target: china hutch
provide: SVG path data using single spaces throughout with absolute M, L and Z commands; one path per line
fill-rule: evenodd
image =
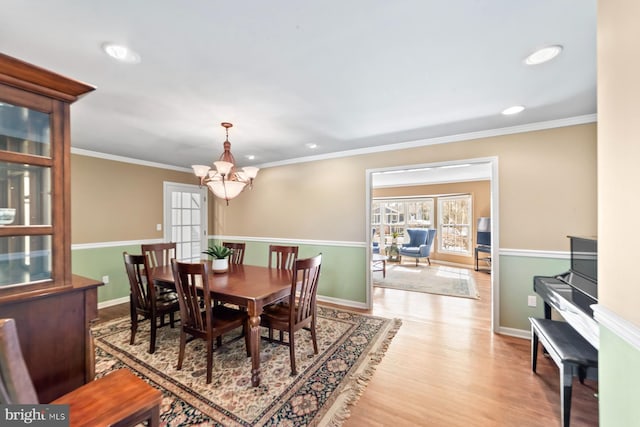
M 83 95 L 94 90 L 92 86 L 73 80 L 0 53 L 0 318 L 15 318 L 22 352 L 41 403 L 47 403 L 93 379 L 94 361 L 90 324 L 97 316 L 97 288 L 103 283 L 74 275 L 71 271 L 70 171 L 70 105 Z

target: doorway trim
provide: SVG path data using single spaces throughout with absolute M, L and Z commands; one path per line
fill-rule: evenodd
M 499 252 L 499 196 L 498 157 L 490 157 L 454 160 L 450 161 L 396 166 L 390 167 L 365 169 L 366 219 L 365 223 L 366 249 L 366 306 L 371 310 L 373 303 L 372 295 L 373 289 L 372 273 L 370 267 L 372 259 L 372 251 L 370 250 L 372 243 L 371 226 L 372 178 L 373 172 L 384 172 L 408 169 L 469 164 L 489 163 L 491 168 L 490 185 L 491 193 L 490 198 L 491 232 L 491 245 L 492 249 L 491 256 L 491 331 L 498 333 L 500 323 Z M 430 184 L 427 180 L 424 184 Z
M 171 210 L 171 195 L 174 191 L 197 194 L 201 195 L 200 214 L 200 246 L 203 251 L 208 245 L 208 213 L 207 188 L 196 185 L 175 182 L 163 181 L 163 215 L 164 241 L 169 242 L 173 241 L 172 237 Z M 188 259 L 194 259 L 196 255 L 192 254 Z M 179 256 L 180 251 L 178 250 L 175 256 Z M 200 258 L 200 252 L 196 257 Z M 183 257 L 178 260 L 186 260 Z

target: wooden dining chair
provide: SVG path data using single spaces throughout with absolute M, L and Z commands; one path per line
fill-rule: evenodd
M 294 267 L 298 254 L 298 246 L 269 245 L 269 253 L 268 264 L 269 268 L 292 270 Z
M 91 381 L 55 399 L 51 404 L 56 405 L 67 405 L 69 418 L 67 425 L 75 426 L 118 425 L 124 426 L 133 425 L 146 421 L 150 427 L 156 427 L 160 425 L 159 415 L 162 393 L 128 370 L 123 368 L 109 373 L 99 379 Z M 40 404 L 38 396 L 22 353 L 15 318 L 2 318 L 0 322 L 0 405 L 28 405 Z M 11 423 L 17 425 L 28 424 L 27 421 Z
M 181 321 L 181 329 L 179 355 L 177 369 L 181 370 L 184 358 L 187 336 L 206 340 L 207 356 L 206 364 L 207 368 L 207 384 L 211 383 L 212 378 L 213 347 L 215 338 L 219 347 L 222 335 L 240 327 L 248 328 L 248 317 L 247 312 L 224 305 L 213 305 L 209 285 L 210 265 L 206 263 L 185 263 L 172 259 L 172 268 L 175 284 L 179 298 Z M 247 357 L 250 353 L 249 334 L 244 334 Z
M 294 264 L 294 272 L 292 276 L 291 291 L 287 304 L 277 304 L 266 307 L 261 317 L 261 326 L 269 327 L 269 338 L 273 341 L 272 329 L 288 332 L 288 342 L 284 341 L 281 332 L 280 339 L 275 342 L 290 346 L 290 356 L 291 376 L 297 375 L 295 359 L 295 332 L 303 328 L 310 330 L 315 354 L 318 354 L 316 335 L 316 315 L 317 309 L 316 300 L 318 281 L 320 273 L 322 253 L 313 257 L 305 259 L 297 259 Z
M 130 287 L 130 300 L 131 332 L 130 345 L 134 344 L 139 321 L 139 316 L 142 316 L 142 320 L 150 319 L 150 338 L 149 353 L 154 353 L 156 346 L 156 339 L 158 324 L 158 319 L 160 319 L 160 326 L 164 326 L 164 316 L 169 313 L 170 324 L 173 329 L 174 325 L 174 313 L 179 311 L 178 297 L 175 291 L 158 292 L 150 277 L 148 275 L 149 269 L 147 257 L 143 255 L 134 255 L 124 252 L 123 255 L 125 267 Z
M 229 263 L 231 264 L 240 265 L 244 263 L 244 255 L 245 251 L 246 243 L 242 242 L 223 242 L 222 245 L 232 250 L 232 253 L 229 257 Z

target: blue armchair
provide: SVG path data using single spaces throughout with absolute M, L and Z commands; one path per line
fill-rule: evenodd
M 436 233 L 436 229 L 406 229 L 410 239 L 409 243 L 403 244 L 399 249 L 399 253 L 400 257 L 404 256 L 416 258 L 416 267 L 420 258 L 426 258 L 430 266 L 431 265 L 430 258 L 430 254 L 432 246 Z

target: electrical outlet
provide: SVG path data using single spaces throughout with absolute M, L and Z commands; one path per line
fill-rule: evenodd
M 102 277 L 102 281 L 104 284 L 108 284 L 109 282 L 109 277 L 110 276 L 106 275 Z
M 156 230 L 159 231 L 163 230 L 162 229 L 162 225 L 161 224 L 157 224 L 156 226 Z
M 531 307 L 536 307 L 537 305 L 537 297 L 534 295 L 529 295 L 527 300 L 528 302 L 528 306 Z

